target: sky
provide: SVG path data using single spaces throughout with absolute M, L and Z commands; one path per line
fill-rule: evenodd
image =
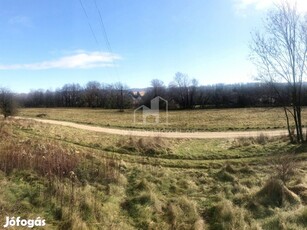
M 255 73 L 252 63 L 248 60 L 251 37 L 251 32 L 263 25 L 263 19 L 272 5 L 274 0 L 120 0 L 0 0 L 0 87 L 8 88 L 15 92 L 26 93 L 35 89 L 54 90 L 68 83 L 79 83 L 82 87 L 89 81 L 96 81 L 107 84 L 121 82 L 131 88 L 149 87 L 152 79 L 160 79 L 167 85 L 172 81 L 176 73 L 180 72 L 198 80 L 201 85 L 221 83 L 240 83 L 253 81 Z M 307 1 L 299 0 L 300 9 L 307 10 Z

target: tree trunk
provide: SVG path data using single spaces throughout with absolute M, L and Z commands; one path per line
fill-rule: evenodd
M 298 131 L 299 135 L 300 143 L 304 142 L 304 140 L 302 128 L 301 112 L 301 107 L 299 106 L 297 106 L 297 113 L 298 127 L 299 133 Z
M 293 135 L 291 131 L 289 120 L 289 119 L 286 107 L 284 107 L 284 110 L 286 118 L 287 125 L 288 133 L 290 140 L 291 144 L 292 143 L 294 142 Z
M 301 113 L 301 107 L 299 106 L 293 106 L 293 115 L 295 124 L 296 132 L 296 139 L 298 143 L 300 143 L 304 142 L 303 132 L 302 130 Z

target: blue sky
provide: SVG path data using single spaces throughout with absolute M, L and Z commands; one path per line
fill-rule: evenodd
M 26 0 L 1 0 L 0 7 L 0 86 L 7 87 L 16 92 L 27 92 L 32 89 L 55 89 L 67 83 L 78 83 L 82 85 L 91 80 L 107 83 L 114 83 L 120 81 L 131 87 L 144 87 L 149 86 L 152 79 L 157 78 L 163 81 L 167 85 L 173 78 L 176 72 L 181 72 L 199 80 L 200 84 L 231 83 L 252 81 L 254 72 L 252 65 L 248 60 L 250 33 L 253 29 L 261 27 L 263 17 L 271 5 L 271 0 L 144 0 L 140 1 L 132 0 Z

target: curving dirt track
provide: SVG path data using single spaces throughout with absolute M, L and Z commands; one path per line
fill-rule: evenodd
M 87 125 L 64 121 L 50 120 L 34 118 L 16 117 L 14 118 L 21 119 L 25 119 L 43 123 L 58 125 L 66 126 L 75 128 L 89 131 L 105 133 L 119 135 L 131 136 L 148 137 L 157 137 L 157 136 L 165 138 L 193 139 L 222 139 L 226 138 L 233 139 L 231 138 L 250 137 L 256 137 L 262 134 L 271 137 L 279 136 L 283 136 L 288 134 L 287 130 L 270 130 L 248 131 L 240 131 L 218 132 L 159 132 L 151 131 L 129 130 L 121 129 L 109 128 L 94 126 Z

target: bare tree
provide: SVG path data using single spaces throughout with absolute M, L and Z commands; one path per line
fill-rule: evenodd
M 198 91 L 198 84 L 199 84 L 197 80 L 194 77 L 191 81 L 191 84 L 190 84 L 188 92 L 189 92 L 189 106 L 190 108 L 195 107 L 196 100 Z
M 12 92 L 7 89 L 3 88 L 1 89 L 0 90 L 0 106 L 1 112 L 5 119 L 10 116 L 12 116 L 16 114 L 17 112 L 17 105 L 14 99 L 14 96 Z
M 178 72 L 175 74 L 174 81 L 169 84 L 169 89 L 171 98 L 172 98 L 179 104 L 181 108 L 185 108 L 183 109 L 189 108 L 189 87 L 191 83 L 191 81 L 188 75 L 180 72 Z
M 165 97 L 165 89 L 164 82 L 158 79 L 153 79 L 151 82 L 153 98 L 157 96 Z
M 190 109 L 195 107 L 196 100 L 198 91 L 198 82 L 195 78 L 191 79 L 187 74 L 184 74 L 180 72 L 177 72 L 174 77 L 174 81 L 170 83 L 169 87 L 170 93 L 175 101 L 183 108 L 186 109 Z
M 92 81 L 88 82 L 85 88 L 85 96 L 88 107 L 95 108 L 99 107 L 100 103 L 101 93 L 101 85 L 99 82 L 95 81 Z
M 80 106 L 81 102 L 81 93 L 82 89 L 80 85 L 78 84 L 66 84 L 62 87 L 61 91 L 62 103 L 64 106 L 65 107 L 76 107 Z M 91 89 L 89 85 L 88 87 L 89 91 L 92 90 L 91 92 L 88 92 L 89 98 L 90 96 L 90 95 L 94 89 L 94 85 Z
M 116 102 L 119 112 L 124 112 L 124 85 L 120 82 L 118 82 L 114 84 L 114 88 L 116 93 Z
M 290 123 L 294 122 L 296 134 L 296 142 L 303 142 L 304 138 L 302 128 L 302 118 L 301 114 L 302 108 L 302 85 L 306 75 L 307 35 L 307 14 L 304 15 L 298 12 L 296 5 L 292 5 L 287 2 L 285 2 L 279 5 L 276 5 L 275 9 L 269 13 L 266 21 L 265 22 L 265 29 L 264 33 L 254 32 L 251 47 L 252 54 L 251 58 L 254 64 L 257 66 L 259 79 L 269 84 L 279 97 L 283 99 L 284 95 L 274 86 L 279 82 L 284 82 L 287 84 L 290 100 L 290 104 L 284 104 L 284 109 L 287 120 L 288 129 L 290 138 L 292 139 Z M 291 117 L 291 122 L 289 120 Z
M 115 100 L 116 108 L 118 108 L 119 113 L 120 112 L 124 112 L 124 109 L 130 106 L 131 102 L 131 97 L 128 92 L 128 86 L 120 82 L 118 82 L 113 85 L 113 88 L 114 92 L 113 96 Z

